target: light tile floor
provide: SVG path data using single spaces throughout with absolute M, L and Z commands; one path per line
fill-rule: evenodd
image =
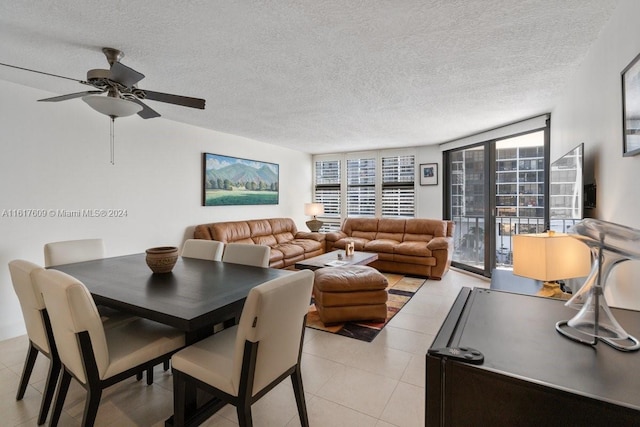
M 372 342 L 368 343 L 307 328 L 302 361 L 304 387 L 311 426 L 386 427 L 411 427 L 424 425 L 425 373 L 425 354 L 462 286 L 489 288 L 489 281 L 452 269 L 441 281 L 428 281 Z M 148 387 L 144 381 L 127 380 L 106 390 L 102 399 L 95 426 L 164 426 L 164 420 L 172 414 L 172 377 L 158 366 L 155 373 L 155 383 Z M 0 426 L 35 426 L 48 366 L 48 359 L 39 356 L 24 399 L 17 403 L 15 396 L 28 344 L 26 336 L 0 341 Z M 290 381 L 284 381 L 252 407 L 255 426 L 284 426 L 291 427 L 300 425 Z M 85 391 L 73 380 L 60 422 L 61 426 L 79 426 L 81 422 Z M 203 425 L 221 427 L 238 426 L 234 407 L 226 406 Z

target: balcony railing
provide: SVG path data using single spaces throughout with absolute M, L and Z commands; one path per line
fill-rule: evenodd
M 484 269 L 484 236 L 486 228 L 483 217 L 458 216 L 453 218 L 455 224 L 454 241 L 454 251 L 453 260 L 460 263 Z M 545 232 L 544 218 L 538 217 L 517 217 L 501 216 L 495 218 L 496 266 L 509 268 L 513 265 L 512 239 L 514 234 L 528 234 Z M 550 223 L 551 229 L 558 232 L 566 232 L 581 219 L 552 219 Z

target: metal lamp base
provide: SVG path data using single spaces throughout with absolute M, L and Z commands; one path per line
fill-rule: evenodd
M 544 282 L 542 288 L 538 291 L 536 295 L 539 296 L 555 298 L 567 300 L 572 296 L 564 292 L 558 282 Z
M 556 323 L 556 330 L 564 336 L 574 341 L 591 346 L 595 346 L 599 340 L 615 349 L 624 352 L 631 352 L 640 350 L 640 342 L 634 337 L 630 335 L 626 338 L 622 340 L 616 340 L 600 336 L 594 336 L 581 331 L 568 325 L 568 321 L 560 321 Z

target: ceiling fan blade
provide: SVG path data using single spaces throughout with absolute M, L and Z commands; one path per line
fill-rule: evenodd
M 148 119 L 158 117 L 162 116 L 161 115 L 141 101 L 137 99 L 130 99 L 130 101 L 132 101 L 140 105 L 143 109 L 139 112 L 137 113 L 140 117 L 144 119 Z
M 17 69 L 31 72 L 45 75 L 74 81 L 81 83 L 85 83 L 84 82 L 78 79 L 68 77 L 54 74 L 36 70 L 31 69 L 17 66 L 3 63 L 0 63 L 0 65 L 8 67 Z
M 145 99 L 168 103 L 188 107 L 201 109 L 205 108 L 205 101 L 204 99 L 181 96 L 145 90 L 142 91 L 145 93 Z
M 105 92 L 103 91 L 84 91 L 82 92 L 74 93 L 43 99 L 38 100 L 38 101 L 47 102 L 55 102 L 68 100 L 77 98 L 92 94 L 100 94 Z
M 136 71 L 129 67 L 119 62 L 114 62 L 110 68 L 111 74 L 111 80 L 120 83 L 129 88 L 133 86 L 145 77 L 145 75 Z

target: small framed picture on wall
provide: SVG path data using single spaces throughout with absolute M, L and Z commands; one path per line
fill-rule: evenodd
M 425 164 L 420 164 L 419 169 L 420 178 L 419 180 L 421 186 L 434 185 L 438 184 L 438 163 L 427 163 Z

